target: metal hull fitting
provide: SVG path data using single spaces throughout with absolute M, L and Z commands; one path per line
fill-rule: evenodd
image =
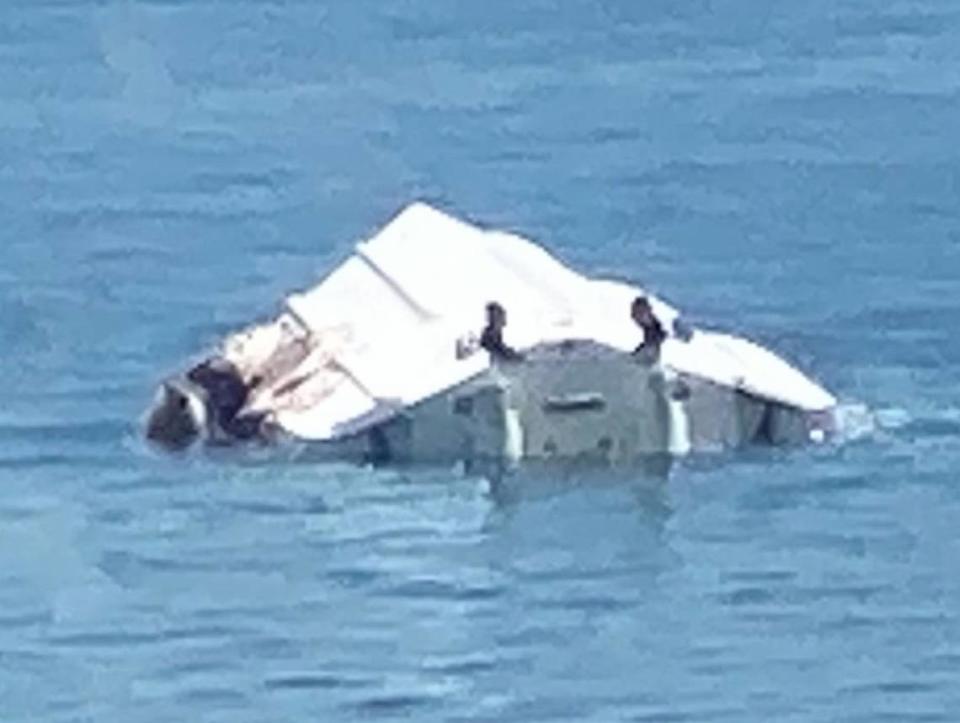
M 632 299 L 643 290 L 617 282 L 591 279 L 571 271 L 528 240 L 471 226 L 417 203 L 368 241 L 313 289 L 287 298 L 285 310 L 275 320 L 229 336 L 208 362 L 164 384 L 148 416 L 147 437 L 171 448 L 184 448 L 196 442 L 231 443 L 241 439 L 292 440 L 308 443 L 319 455 L 379 462 L 483 461 L 581 458 L 617 462 L 656 454 L 679 455 L 758 442 L 789 443 L 823 439 L 830 431 L 834 397 L 771 352 L 740 338 L 703 329 L 682 337 L 668 335 L 653 363 L 630 354 L 642 335 L 627 314 Z M 525 352 L 523 362 L 497 362 L 476 345 L 484 305 L 493 297 L 510 311 L 509 342 Z M 679 312 L 651 296 L 657 315 L 669 329 Z

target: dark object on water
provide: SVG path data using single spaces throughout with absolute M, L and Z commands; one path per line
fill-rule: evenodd
M 190 407 L 190 395 L 174 382 L 168 382 L 163 384 L 159 392 L 159 397 L 147 421 L 146 434 L 148 439 L 172 451 L 185 449 L 195 441 L 202 431 L 200 424 Z
M 245 404 L 249 393 L 249 389 L 233 365 L 224 360 L 212 359 L 203 362 L 192 369 L 186 375 L 188 379 L 206 391 L 208 408 L 220 426 L 226 428 Z
M 252 391 L 261 380 L 257 377 L 247 384 L 233 364 L 221 358 L 216 357 L 206 360 L 192 368 L 184 377 L 166 382 L 161 389 L 161 396 L 147 421 L 147 438 L 170 449 L 184 449 L 201 436 L 206 436 L 208 441 L 216 442 L 249 440 L 261 436 L 263 422 L 267 415 L 262 412 L 242 412 Z

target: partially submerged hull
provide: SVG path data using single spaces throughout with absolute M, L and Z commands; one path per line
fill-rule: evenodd
M 802 410 L 660 367 L 645 367 L 628 358 L 582 359 L 569 350 L 542 359 L 532 354 L 521 364 L 504 365 L 401 411 L 384 422 L 321 444 L 327 455 L 375 463 L 460 461 L 468 465 L 505 461 L 571 459 L 609 463 L 625 463 L 659 455 L 681 456 L 696 451 L 716 451 L 751 444 L 795 444 L 824 439 L 832 427 L 830 414 Z M 545 354 L 559 349 L 542 350 Z
M 200 367 L 165 383 L 148 418 L 147 436 L 170 447 L 185 447 L 199 440 L 228 444 L 242 439 L 297 440 L 333 456 L 378 462 L 465 461 L 576 458 L 616 461 L 658 454 L 680 455 L 758 442 L 791 443 L 821 439 L 829 433 L 834 397 L 776 355 L 744 339 L 703 330 L 681 337 L 669 335 L 655 359 L 640 359 L 631 353 L 641 338 L 627 311 L 641 289 L 617 282 L 591 279 L 571 271 L 527 239 L 470 226 L 420 203 L 409 207 L 311 290 L 289 297 L 278 319 L 228 337 L 214 356 L 216 368 Z M 508 341 L 526 354 L 523 362 L 498 362 L 476 344 L 487 302 L 498 301 L 509 311 Z M 651 296 L 657 317 L 670 329 L 679 315 L 672 307 Z

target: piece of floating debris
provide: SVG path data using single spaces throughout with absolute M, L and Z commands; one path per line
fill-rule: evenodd
M 332 456 L 380 461 L 441 461 L 598 456 L 611 461 L 664 453 L 675 455 L 760 442 L 779 444 L 823 440 L 832 430 L 835 397 L 771 352 L 740 337 L 685 326 L 675 309 L 639 288 L 621 282 L 588 278 L 572 271 L 535 244 L 516 235 L 478 228 L 418 202 L 408 207 L 312 289 L 288 297 L 278 318 L 227 337 L 211 357 L 182 376 L 164 382 L 148 417 L 146 436 L 170 448 L 183 448 L 200 441 L 224 445 L 250 439 L 301 440 Z

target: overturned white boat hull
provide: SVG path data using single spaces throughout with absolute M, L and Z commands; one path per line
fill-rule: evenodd
M 579 457 L 619 460 L 664 453 L 674 455 L 757 442 L 782 443 L 821 439 L 829 433 L 835 398 L 770 351 L 734 336 L 699 329 L 684 339 L 668 336 L 655 363 L 643 362 L 631 354 L 642 334 L 629 317 L 630 303 L 643 290 L 620 282 L 592 279 L 576 274 L 527 239 L 471 226 L 423 204 L 414 203 L 312 289 L 289 297 L 279 318 L 229 337 L 216 355 L 251 389 L 236 416 L 256 425 L 222 425 L 211 407 L 211 390 L 188 379 L 167 381 L 149 417 L 148 436 L 171 446 L 184 446 L 199 438 L 225 442 L 241 437 L 299 440 L 334 456 L 381 461 L 431 461 Z M 526 353 L 522 363 L 496 363 L 476 344 L 486 303 L 496 301 L 508 309 L 507 341 Z M 670 329 L 678 315 L 674 308 L 649 295 L 660 322 Z

